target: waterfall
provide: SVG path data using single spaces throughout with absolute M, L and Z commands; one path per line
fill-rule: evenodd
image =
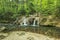
M 35 23 L 36 23 L 34 19 L 33 26 L 37 26 L 36 25 Z
M 23 25 L 27 26 L 27 20 L 24 16 L 23 21 Z

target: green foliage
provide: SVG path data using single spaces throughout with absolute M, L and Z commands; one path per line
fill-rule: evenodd
M 39 12 L 44 15 L 46 16 L 51 15 L 55 15 L 59 16 L 60 14 L 56 14 L 59 13 L 60 13 L 60 0 L 0 0 L 0 17 L 1 21 L 3 19 L 9 19 L 7 20 L 17 18 L 17 16 L 22 15 L 28 15 L 36 13 L 40 13 Z

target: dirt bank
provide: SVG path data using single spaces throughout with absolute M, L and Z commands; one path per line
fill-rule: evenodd
M 52 37 L 49 37 L 41 34 L 31 33 L 32 32 L 14 31 L 14 32 L 10 32 L 11 33 L 3 34 L 3 35 L 5 35 L 5 38 L 1 39 L 0 40 L 60 40 L 60 39 L 52 38 Z M 2 35 L 2 33 L 0 33 Z M 8 34 L 8 35 L 7 35 Z

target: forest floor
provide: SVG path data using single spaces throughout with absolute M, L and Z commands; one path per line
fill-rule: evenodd
M 55 38 L 51 37 L 41 34 L 34 33 L 30 32 L 20 31 L 11 31 L 13 32 L 5 33 L 0 33 L 0 40 L 60 40 L 60 39 Z

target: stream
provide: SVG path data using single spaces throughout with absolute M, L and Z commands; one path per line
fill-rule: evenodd
M 24 31 L 36 33 L 47 35 L 49 36 L 60 37 L 60 28 L 53 26 L 44 25 L 36 26 L 30 26 L 32 25 L 26 26 L 22 26 L 14 24 L 4 24 L 0 23 L 0 28 L 3 27 L 4 27 L 6 28 L 2 31 L 5 32 L 9 31 L 7 32 L 12 31 Z

